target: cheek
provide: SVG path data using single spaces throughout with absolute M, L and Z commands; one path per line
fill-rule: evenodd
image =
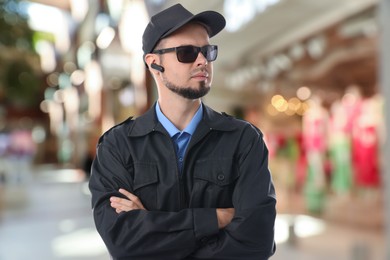
M 177 85 L 180 85 L 186 81 L 187 81 L 187 78 L 184 77 L 185 73 L 180 71 L 177 69 L 173 69 L 169 75 L 169 80 L 173 83 Z
M 189 79 L 189 70 L 184 68 L 182 67 L 184 66 L 173 66 L 167 71 L 166 75 L 171 82 L 174 83 L 183 83 Z

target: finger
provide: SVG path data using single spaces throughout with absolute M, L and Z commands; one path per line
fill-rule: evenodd
M 124 189 L 120 188 L 122 189 L 119 189 L 119 192 L 126 196 L 128 198 L 133 202 L 138 205 L 139 208 L 141 209 L 145 209 L 142 203 L 138 197 Z
M 111 197 L 110 200 L 111 206 L 115 208 L 117 208 L 121 207 L 123 203 L 122 200 L 124 200 L 124 199 L 117 197 Z
M 132 201 L 127 199 L 119 198 L 113 198 L 111 201 L 111 202 L 123 207 L 127 207 L 132 208 L 136 206 L 136 204 Z
M 135 203 L 129 200 L 116 197 L 112 197 L 110 198 L 111 206 L 112 207 L 116 209 L 120 209 L 123 211 L 129 211 L 135 209 L 139 209 L 139 206 Z
M 138 197 L 124 189 L 120 188 L 119 191 L 120 193 L 124 195 L 131 200 L 134 201 L 138 200 Z

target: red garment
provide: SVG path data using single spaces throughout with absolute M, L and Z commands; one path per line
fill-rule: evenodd
M 379 152 L 378 135 L 376 127 L 372 125 L 357 125 L 353 140 L 353 160 L 355 176 L 355 181 L 358 186 L 370 187 L 374 186 L 378 186 L 380 182 L 379 173 L 379 165 L 378 160 L 379 156 Z
M 324 152 L 326 149 L 326 125 L 325 118 L 315 118 L 310 121 L 306 122 L 308 123 L 306 127 L 304 135 L 305 135 L 305 146 L 307 151 L 309 152 L 313 151 Z

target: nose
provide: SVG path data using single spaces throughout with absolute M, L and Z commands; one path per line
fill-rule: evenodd
M 208 64 L 208 62 L 206 58 L 203 54 L 202 52 L 199 52 L 197 57 L 196 62 L 195 60 L 197 66 L 203 66 Z

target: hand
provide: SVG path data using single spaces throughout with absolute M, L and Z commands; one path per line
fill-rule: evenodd
M 129 192 L 124 189 L 119 189 L 119 192 L 127 197 L 129 199 L 125 199 L 120 197 L 110 197 L 111 207 L 115 209 L 118 214 L 122 212 L 126 212 L 137 209 L 141 209 L 145 210 L 145 209 L 142 203 L 138 197 Z
M 219 229 L 225 228 L 232 220 L 234 216 L 235 212 L 234 208 L 217 208 L 216 211 L 217 212 L 218 226 Z

